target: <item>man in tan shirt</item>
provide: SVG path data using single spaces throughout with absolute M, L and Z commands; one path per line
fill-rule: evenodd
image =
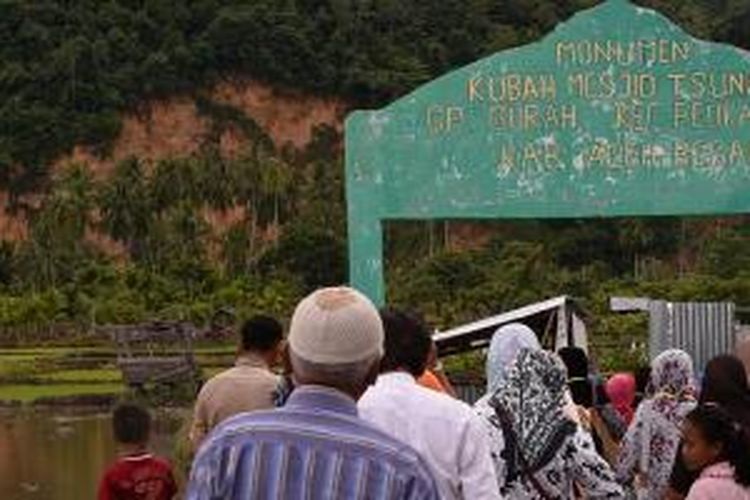
M 241 332 L 241 343 L 239 353 L 234 367 L 217 374 L 206 382 L 201 389 L 196 402 L 190 434 L 190 439 L 195 450 L 207 434 L 222 421 L 236 414 L 256 410 L 274 408 L 274 396 L 281 379 L 269 369 L 275 364 L 279 354 L 283 336 L 282 326 L 275 319 L 265 316 L 255 316 L 243 324 Z

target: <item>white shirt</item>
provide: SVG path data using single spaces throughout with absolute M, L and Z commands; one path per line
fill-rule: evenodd
M 375 385 L 370 387 L 358 402 L 360 416 L 394 437 L 415 448 L 430 466 L 443 499 L 491 500 L 501 498 L 492 460 L 490 455 L 489 438 L 481 421 L 468 405 L 447 395 L 419 386 L 411 375 L 405 372 L 390 372 L 379 376 Z

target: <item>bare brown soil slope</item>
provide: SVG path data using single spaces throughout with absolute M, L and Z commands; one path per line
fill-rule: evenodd
M 90 148 L 78 146 L 69 154 L 62 157 L 53 165 L 53 173 L 71 162 L 87 164 L 98 178 L 107 178 L 117 162 L 132 156 L 150 162 L 165 158 L 187 156 L 197 151 L 211 130 L 211 118 L 200 113 L 194 97 L 188 96 L 177 96 L 172 98 L 144 103 L 138 112 L 123 116 L 120 134 L 106 157 L 100 157 Z M 304 148 L 310 142 L 315 126 L 326 125 L 341 130 L 347 109 L 346 103 L 339 99 L 310 96 L 291 91 L 282 91 L 254 81 L 221 82 L 209 91 L 211 102 L 230 106 L 256 123 L 279 148 L 288 145 L 298 149 Z M 23 215 L 7 213 L 0 209 L 0 238 L 19 240 L 26 238 L 27 228 Z M 221 152 L 230 157 L 241 151 L 247 140 L 241 132 L 232 127 L 225 127 L 218 140 Z M 224 227 L 240 218 L 238 211 L 233 209 L 224 214 L 210 213 L 205 214 L 211 224 Z M 99 246 L 118 253 L 113 244 L 101 235 L 92 234 L 88 237 Z M 0 207 L 7 206 L 7 193 L 0 192 Z
M 188 155 L 196 151 L 203 142 L 211 126 L 210 118 L 200 115 L 193 97 L 181 96 L 166 100 L 147 103 L 142 106 L 143 112 L 126 115 L 123 119 L 122 130 L 109 156 L 105 158 L 99 158 L 89 149 L 79 146 L 69 155 L 60 159 L 57 166 L 73 162 L 88 163 L 96 173 L 106 175 L 118 161 L 133 156 L 146 160 L 157 160 L 162 158 Z M 231 106 L 257 123 L 278 147 L 289 145 L 302 149 L 310 140 L 314 127 L 325 124 L 341 130 L 347 107 L 342 100 L 309 96 L 290 91 L 280 91 L 253 81 L 220 83 L 209 93 L 214 102 Z M 242 147 L 244 139 L 238 131 L 229 128 L 223 132 L 219 140 L 222 153 L 232 156 Z

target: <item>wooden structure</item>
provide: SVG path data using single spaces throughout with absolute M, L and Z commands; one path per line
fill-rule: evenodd
M 442 356 L 454 354 L 486 348 L 497 329 L 508 324 L 519 322 L 531 328 L 537 334 L 541 345 L 554 351 L 566 346 L 576 346 L 588 351 L 588 338 L 586 324 L 586 314 L 570 296 L 560 296 L 529 305 L 447 330 L 434 333 L 433 338 Z
M 200 382 L 200 371 L 193 357 L 193 341 L 199 333 L 193 323 L 176 321 L 154 321 L 146 323 L 129 325 L 119 325 L 107 327 L 117 349 L 117 365 L 121 369 L 124 381 L 130 386 L 141 387 L 146 385 L 159 383 L 172 384 L 191 382 L 196 384 Z

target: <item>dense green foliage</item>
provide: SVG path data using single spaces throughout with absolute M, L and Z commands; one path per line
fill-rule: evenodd
M 570 295 L 578 299 L 587 314 L 592 342 L 600 362 L 606 368 L 633 367 L 643 360 L 647 338 L 647 315 L 619 315 L 608 311 L 611 296 L 649 297 L 678 301 L 733 301 L 741 306 L 750 304 L 750 227 L 744 219 L 673 219 L 631 219 L 537 222 L 521 221 L 477 225 L 474 232 L 494 235 L 489 243 L 475 250 L 457 252 L 439 248 L 429 257 L 429 238 L 415 239 L 415 231 L 427 232 L 425 226 L 390 228 L 392 233 L 400 229 L 405 236 L 391 240 L 390 255 L 402 254 L 398 260 L 391 259 L 388 277 L 390 298 L 394 303 L 422 310 L 432 323 L 443 329 L 558 295 Z
M 285 316 L 302 293 L 321 284 L 341 283 L 345 278 L 343 195 L 340 162 L 330 159 L 335 135 L 326 128 L 318 132 L 307 151 L 277 156 L 258 143 L 234 159 L 221 158 L 211 148 L 191 157 L 164 160 L 150 166 L 134 157 L 118 163 L 111 178 L 95 181 L 86 166 L 71 165 L 52 181 L 49 194 L 30 215 L 29 236 L 24 242 L 4 242 L 0 248 L 0 331 L 6 331 L 0 342 L 21 342 L 46 339 L 71 339 L 71 335 L 89 332 L 94 325 L 140 321 L 152 318 L 187 319 L 203 325 L 219 307 L 232 307 L 242 315 L 262 311 Z M 232 207 L 240 213 L 230 227 L 212 227 L 209 215 Z
M 536 39 L 577 10 L 596 4 L 596 0 L 513 0 L 498 2 L 489 0 L 363 1 L 341 0 L 159 0 L 155 1 L 109 0 L 46 1 L 2 0 L 0 4 L 0 179 L 18 192 L 38 187 L 50 162 L 76 144 L 90 144 L 104 153 L 119 130 L 122 110 L 137 111 L 145 99 L 199 92 L 221 77 L 249 76 L 278 86 L 343 97 L 356 105 L 381 104 L 449 70 L 490 53 Z M 668 14 L 700 36 L 747 45 L 750 5 L 741 0 L 712 1 L 648 0 L 643 2 Z
M 312 287 L 345 280 L 346 260 L 340 140 L 332 130 L 320 130 L 306 151 L 277 151 L 256 124 L 238 110 L 212 102 L 204 92 L 220 79 L 254 78 L 281 88 L 340 97 L 353 106 L 378 106 L 449 70 L 496 51 L 535 40 L 576 11 L 594 4 L 596 0 L 428 0 L 422 1 L 282 0 L 44 1 L 0 0 L 0 187 L 19 193 L 43 189 L 47 194 L 39 204 L 10 206 L 28 211 L 29 239 L 0 244 L 0 342 L 24 342 L 90 331 L 90 325 L 164 317 L 206 321 L 216 307 L 235 306 L 242 314 L 260 310 L 287 316 L 295 300 Z M 511 222 L 477 225 L 473 233 L 490 241 L 466 252 L 455 237 L 455 222 L 394 224 L 387 230 L 388 286 L 393 302 L 422 309 L 436 326 L 443 327 L 564 292 L 581 297 L 594 318 L 594 334 L 623 344 L 643 335 L 643 319 L 606 315 L 607 296 L 614 293 L 660 297 L 731 300 L 750 305 L 750 234 L 743 218 L 729 220 L 653 219 L 601 221 Z M 105 156 L 119 130 L 122 111 L 139 112 L 146 102 L 177 94 L 193 96 L 200 112 L 220 127 L 229 122 L 249 138 L 247 149 L 236 158 L 222 158 L 210 136 L 197 155 L 148 164 L 135 157 L 118 164 L 111 179 L 94 179 L 84 164 L 71 166 L 50 180 L 49 164 L 76 144 L 91 145 Z M 743 0 L 645 0 L 639 3 L 657 8 L 698 36 L 750 46 L 750 4 Z M 211 226 L 209 213 L 242 206 L 244 215 L 223 232 Z M 104 235 L 122 251 L 118 258 L 98 244 L 92 234 Z

